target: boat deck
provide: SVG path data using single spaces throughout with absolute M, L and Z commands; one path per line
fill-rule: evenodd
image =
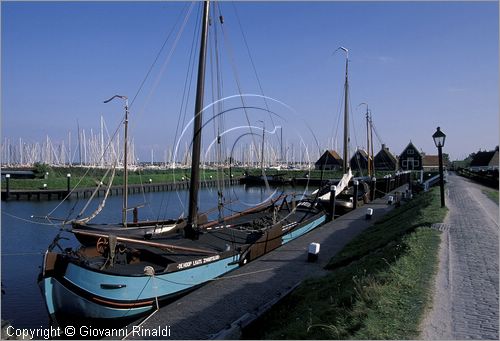
M 154 267 L 156 273 L 166 272 L 168 264 L 180 263 L 225 252 L 238 254 L 240 250 L 257 241 L 265 233 L 258 228 L 268 226 L 273 222 L 272 214 L 264 212 L 256 212 L 232 220 L 230 227 L 214 227 L 201 233 L 198 239 L 194 240 L 184 238 L 181 233 L 171 235 L 162 239 L 152 240 L 158 244 L 164 244 L 165 248 L 141 244 L 127 243 L 129 250 L 126 254 L 117 254 L 113 265 L 101 271 L 114 274 L 131 274 L 142 275 L 146 266 Z M 300 209 L 290 212 L 288 208 L 284 207 L 277 214 L 276 219 L 281 222 L 283 226 L 295 222 L 299 222 L 318 212 L 314 210 Z M 95 252 L 95 246 L 90 247 L 82 249 L 81 254 L 86 254 L 87 265 L 94 268 L 102 268 L 108 259 Z M 183 248 L 182 251 L 175 248 Z

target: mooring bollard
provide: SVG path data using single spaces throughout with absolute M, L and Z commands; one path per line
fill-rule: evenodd
M 353 209 L 356 209 L 357 207 L 358 199 L 357 201 L 358 195 L 359 185 L 359 181 L 355 180 L 354 183 L 354 190 L 353 205 Z
M 319 254 L 320 248 L 320 244 L 318 243 L 312 242 L 314 243 L 310 243 L 308 249 L 308 262 L 313 262 L 317 261 Z
M 67 173 L 67 192 L 69 195 L 70 191 L 70 184 L 71 174 L 69 173 Z
M 369 220 L 371 219 L 373 214 L 373 210 L 372 208 L 368 208 L 366 214 L 365 218 L 367 219 L 365 220 Z
M 371 200 L 372 201 L 374 201 L 376 197 L 376 181 L 377 181 L 376 177 L 373 177 L 372 179 L 370 192 Z
M 10 190 L 9 182 L 10 180 L 11 175 L 10 174 L 6 174 L 5 176 L 6 182 L 6 201 L 9 200 Z
M 335 210 L 335 201 L 336 187 L 335 185 L 331 185 L 330 188 L 330 195 L 329 206 L 330 220 L 334 220 Z
M 134 223 L 138 223 L 138 209 L 136 206 L 133 210 L 133 221 Z

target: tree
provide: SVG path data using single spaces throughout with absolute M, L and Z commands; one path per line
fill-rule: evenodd
M 34 172 L 36 177 L 39 178 L 44 178 L 46 174 L 47 173 L 51 171 L 51 167 L 47 164 L 45 163 L 41 163 L 37 162 L 35 163 L 34 164 Z

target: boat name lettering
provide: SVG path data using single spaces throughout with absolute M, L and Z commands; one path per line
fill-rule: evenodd
M 206 263 L 212 262 L 220 259 L 220 255 L 215 255 L 213 256 L 207 257 L 203 259 L 203 263 L 205 264 Z
M 216 255 L 208 257 L 200 259 L 198 259 L 193 261 L 183 262 L 185 263 L 180 263 L 177 265 L 177 269 L 185 269 L 190 267 L 208 263 L 215 261 L 220 259 L 220 255 Z

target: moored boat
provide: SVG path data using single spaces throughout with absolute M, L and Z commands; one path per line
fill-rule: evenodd
M 172 299 L 245 264 L 316 228 L 326 221 L 326 213 L 312 201 L 299 201 L 295 203 L 284 198 L 280 206 L 276 206 L 271 213 L 267 210 L 245 215 L 234 219 L 232 224 L 213 225 L 200 233 L 197 240 L 186 239 L 180 234 L 170 236 L 159 241 L 148 241 L 89 232 L 75 229 L 73 233 L 98 239 L 97 245 L 56 252 L 52 249 L 47 250 L 39 280 L 49 313 L 53 317 L 70 314 L 80 317 L 104 319 L 128 318 L 143 314 Z

